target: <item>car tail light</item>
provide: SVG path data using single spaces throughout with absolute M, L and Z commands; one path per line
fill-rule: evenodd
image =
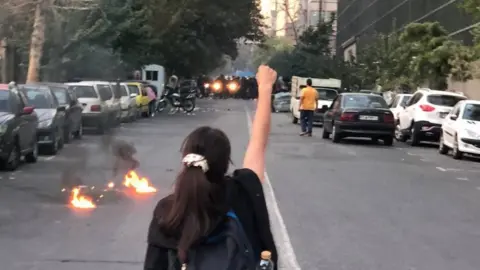
M 435 110 L 436 109 L 432 106 L 424 104 L 420 105 L 419 104 L 420 109 L 425 112 L 431 112 Z
M 101 105 L 92 105 L 90 108 L 91 111 L 93 112 L 97 112 L 101 111 Z
M 340 121 L 354 121 L 354 117 L 355 113 L 351 113 L 347 112 L 348 113 L 342 113 L 340 117 Z
M 390 123 L 394 123 L 394 118 L 393 114 L 385 114 L 383 120 L 385 121 L 383 122 Z

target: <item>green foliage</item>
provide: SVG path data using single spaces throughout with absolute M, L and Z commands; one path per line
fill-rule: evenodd
M 333 24 L 336 16 L 332 16 L 332 19 L 328 21 L 321 21 L 314 27 L 310 27 L 303 32 L 299 37 L 297 44 L 293 47 L 286 47 L 278 46 L 279 47 L 268 46 L 269 50 L 263 51 L 268 57 L 267 63 L 283 76 L 287 77 L 294 76 L 329 77 L 337 77 L 336 69 L 337 69 L 336 63 L 331 55 L 330 43 L 333 30 Z
M 371 42 L 369 48 L 362 50 L 358 58 L 358 64 L 361 68 L 356 70 L 362 79 L 362 85 L 381 85 L 383 89 L 406 88 L 412 89 L 418 86 L 426 86 L 437 89 L 446 89 L 446 79 L 451 75 L 453 80 L 464 81 L 472 78 L 471 63 L 475 58 L 475 53 L 472 49 L 452 40 L 445 29 L 437 22 L 427 22 L 423 23 L 412 23 L 408 25 L 399 34 L 393 33 L 387 36 L 379 35 Z
M 476 19 L 480 19 L 480 0 L 464 0 L 460 2 L 460 7 L 464 9 L 467 13 L 473 15 Z

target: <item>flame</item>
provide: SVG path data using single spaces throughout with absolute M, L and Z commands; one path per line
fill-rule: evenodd
M 134 188 L 137 193 L 153 193 L 157 191 L 154 187 L 150 186 L 148 179 L 144 177 L 140 178 L 137 173 L 133 171 L 129 171 L 125 176 L 124 186 L 131 188 Z
M 218 93 L 222 91 L 221 90 L 222 84 L 219 82 L 215 82 L 213 85 L 213 90 Z
M 96 206 L 92 201 L 92 199 L 82 195 L 80 195 L 80 188 L 73 188 L 71 194 L 71 200 L 70 202 L 72 206 L 76 208 L 80 208 L 87 209 L 96 208 Z
M 227 87 L 229 90 L 229 91 L 231 94 L 236 93 L 239 87 L 238 87 L 239 85 L 235 82 L 230 82 L 227 86 Z

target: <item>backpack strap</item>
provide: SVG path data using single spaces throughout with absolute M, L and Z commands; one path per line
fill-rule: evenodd
M 176 267 L 177 257 L 176 253 L 173 249 L 169 249 L 168 252 L 168 270 L 174 270 L 178 269 Z

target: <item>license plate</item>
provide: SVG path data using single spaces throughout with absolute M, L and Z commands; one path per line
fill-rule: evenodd
M 450 112 L 440 112 L 439 115 L 440 118 L 445 118 L 448 114 Z
M 359 120 L 375 121 L 378 121 L 379 117 L 377 116 L 361 115 L 360 117 L 359 115 Z

